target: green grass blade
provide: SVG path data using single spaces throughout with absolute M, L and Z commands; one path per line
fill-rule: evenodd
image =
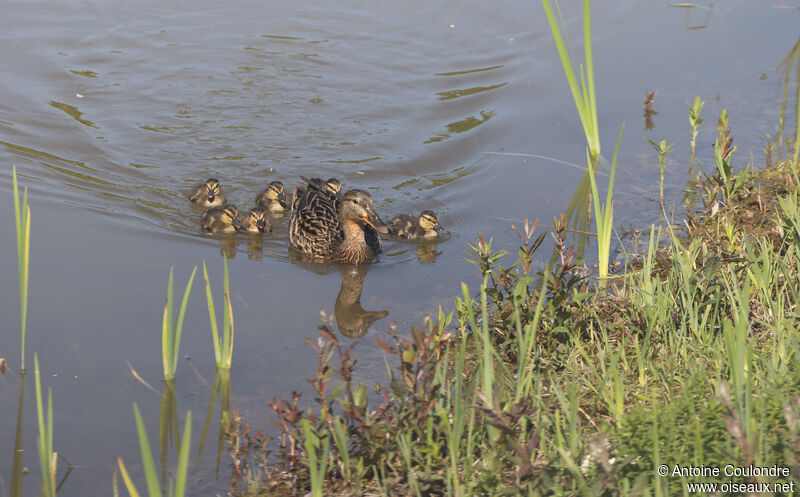
M 178 466 L 176 472 L 175 492 L 174 497 L 184 497 L 185 493 L 187 476 L 188 463 L 190 450 L 191 432 L 191 411 L 188 411 L 186 417 L 183 435 L 179 452 Z
M 123 462 L 121 458 L 118 458 L 118 466 L 124 482 L 130 496 L 133 497 L 140 497 L 140 495 L 127 471 Z
M 165 379 L 171 379 L 174 375 L 174 365 L 172 361 L 174 345 L 174 338 L 172 326 L 172 311 L 173 289 L 174 267 L 170 267 L 167 293 L 162 322 L 162 361 L 164 376 Z
M 584 46 L 586 70 L 586 84 L 587 90 L 586 94 L 587 104 L 592 133 L 595 142 L 590 144 L 590 147 L 594 149 L 599 156 L 600 150 L 596 105 L 594 77 L 591 29 L 591 15 L 590 0 L 584 0 L 583 5 Z
M 37 418 L 39 435 L 37 441 L 38 452 L 41 465 L 43 494 L 47 497 L 52 497 L 55 495 L 53 464 L 51 459 L 52 449 L 52 394 L 49 392 L 48 401 L 48 410 L 47 423 L 45 423 L 44 411 L 41 390 L 41 384 L 38 354 L 34 354 L 35 376 L 35 386 L 37 410 Z
M 230 296 L 229 275 L 227 262 L 227 258 L 223 256 L 223 306 L 224 310 L 223 317 L 223 335 L 222 344 L 223 360 L 222 367 L 230 370 L 232 357 L 233 337 L 233 318 L 231 301 Z
M 215 359 L 218 369 L 221 364 L 221 355 L 216 314 L 213 301 L 213 296 L 205 262 L 203 260 L 203 269 L 207 302 L 209 316 L 213 342 Z
M 189 296 L 191 292 L 193 281 L 196 275 L 197 267 L 195 266 L 187 283 L 182 299 L 177 322 L 174 332 L 174 347 L 172 361 L 172 376 L 174 377 L 177 364 L 182 332 L 182 328 Z
M 30 210 L 27 204 L 27 186 L 20 203 L 18 182 L 15 165 L 12 169 L 15 225 L 17 248 L 17 260 L 19 279 L 20 317 L 21 349 L 21 371 L 25 372 L 25 356 L 26 334 L 29 269 L 30 241 Z
M 162 496 L 158 481 L 158 478 L 146 430 L 140 412 L 135 401 L 133 404 L 137 430 L 142 460 L 143 468 L 145 475 L 148 491 L 150 497 L 160 497 Z

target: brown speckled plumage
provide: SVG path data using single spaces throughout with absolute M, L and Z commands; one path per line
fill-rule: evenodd
M 338 262 L 360 263 L 369 261 L 382 251 L 382 244 L 378 232 L 389 233 L 389 229 L 375 213 L 371 196 L 368 192 L 361 190 L 350 190 L 340 198 L 334 192 L 312 180 L 307 180 L 304 186 L 295 188 L 289 228 L 289 239 L 292 246 L 306 255 Z

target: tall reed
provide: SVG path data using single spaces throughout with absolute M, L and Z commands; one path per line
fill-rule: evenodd
M 174 267 L 170 268 L 167 293 L 162 322 L 162 361 L 165 380 L 169 380 L 174 379 L 177 365 L 180 343 L 185 312 L 193 281 L 196 273 L 197 267 L 195 266 L 187 283 L 182 299 L 176 324 L 173 321 L 173 279 Z
M 29 273 L 30 239 L 30 209 L 27 203 L 27 196 L 28 190 L 26 186 L 20 203 L 16 167 L 12 167 L 15 220 L 18 262 L 19 284 L 20 314 L 21 352 L 21 371 L 25 372 L 25 353 Z
M 215 307 L 213 301 L 213 296 L 205 262 L 203 260 L 203 269 L 208 309 L 212 335 L 216 365 L 218 369 L 225 369 L 230 370 L 232 361 L 232 356 L 234 333 L 234 322 L 230 294 L 227 258 L 223 257 L 223 300 L 222 304 L 223 310 L 223 332 L 221 340 L 219 335 Z
M 583 0 L 583 24 L 585 63 L 585 73 L 583 64 L 578 66 L 580 79 L 576 76 L 566 36 L 566 30 L 557 0 L 554 2 L 558 16 L 557 22 L 550 0 L 541 0 L 562 64 L 585 134 L 589 148 L 593 157 L 599 157 L 601 150 L 597 117 L 592 50 L 590 12 L 590 0 Z

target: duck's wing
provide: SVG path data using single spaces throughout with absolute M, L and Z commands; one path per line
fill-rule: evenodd
M 338 217 L 338 199 L 314 188 L 295 187 L 295 193 L 292 205 L 292 211 L 290 225 L 290 243 L 301 252 L 318 257 L 328 257 L 334 247 L 338 246 L 343 239 L 343 232 Z

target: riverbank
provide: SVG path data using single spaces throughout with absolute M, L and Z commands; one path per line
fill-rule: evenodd
M 392 368 L 390 385 L 355 385 L 349 344 L 340 342 L 331 325 L 320 326 L 321 339 L 313 344 L 321 363 L 312 381 L 316 399 L 272 400 L 281 434 L 271 450 L 236 417 L 229 438 L 234 463 L 232 486 L 235 495 L 426 495 L 601 495 L 679 494 L 694 484 L 765 484 L 780 491 L 800 476 L 800 332 L 800 216 L 797 175 L 787 160 L 756 171 L 698 176 L 692 183 L 693 202 L 683 227 L 653 226 L 626 251 L 625 262 L 602 292 L 558 225 L 551 233 L 557 241 L 554 262 L 544 271 L 534 275 L 530 264 L 541 229 L 519 227 L 521 242 L 516 262 L 481 237 L 471 246 L 472 258 L 485 278 L 481 289 L 465 289 L 452 315 L 443 314 L 405 335 L 392 329 L 386 341 L 375 341 L 387 352 Z M 785 467 L 778 476 L 743 471 L 751 466 Z M 675 467 L 719 468 L 712 473 L 671 472 Z M 745 468 L 728 476 L 722 467 Z

